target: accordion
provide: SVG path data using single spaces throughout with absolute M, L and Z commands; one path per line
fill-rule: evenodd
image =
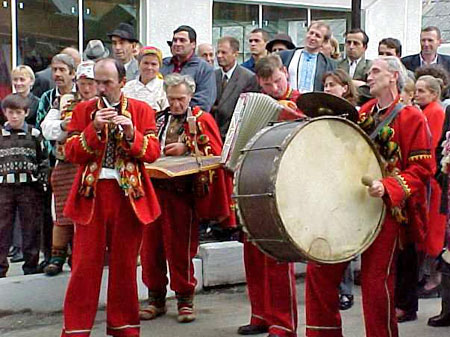
M 280 113 L 284 108 L 278 101 L 267 95 L 259 93 L 243 93 L 238 100 L 230 124 L 223 147 L 221 158 L 221 163 L 228 169 L 232 171 L 236 171 L 238 161 L 241 151 L 247 143 L 255 134 L 268 125 L 268 122 L 277 121 Z

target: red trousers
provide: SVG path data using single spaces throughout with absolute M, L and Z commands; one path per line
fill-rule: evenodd
M 109 257 L 109 269 L 107 303 L 107 334 L 114 336 L 139 336 L 140 322 L 138 312 L 139 308 L 136 278 L 136 265 L 139 248 L 141 242 L 143 225 L 139 222 L 129 201 L 125 196 L 115 180 L 100 180 L 98 183 L 93 217 L 90 223 L 86 225 L 75 225 L 72 271 L 66 293 L 64 304 L 64 327 L 61 336 L 89 336 L 96 315 L 104 263 L 105 251 L 108 247 Z
M 198 252 L 199 238 L 198 222 L 193 205 L 193 196 L 189 193 L 177 193 L 166 190 L 155 188 L 161 208 L 161 216 L 153 223 L 145 227 L 141 251 L 143 281 L 151 292 L 164 294 L 168 283 L 166 259 L 169 265 L 170 277 L 170 286 L 178 295 L 187 296 L 193 296 L 197 282 L 194 276 L 194 270 L 193 259 Z
M 395 258 L 398 243 L 399 225 L 390 214 L 386 214 L 386 218 L 379 235 L 371 246 L 362 254 L 361 267 L 361 280 L 365 328 L 367 337 L 398 337 L 398 331 L 394 301 Z M 306 337 L 342 337 L 341 317 L 339 311 L 339 284 L 349 262 L 337 264 L 324 264 L 308 263 L 306 277 Z
M 245 266 L 249 300 L 250 300 L 252 314 L 250 324 L 255 325 L 269 326 L 269 333 L 284 336 L 295 337 L 297 326 L 297 309 L 296 290 L 294 264 L 292 263 L 279 262 L 261 252 L 256 246 L 244 239 L 244 262 Z

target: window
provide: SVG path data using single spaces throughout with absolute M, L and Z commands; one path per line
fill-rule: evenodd
M 250 56 L 247 37 L 250 31 L 258 27 L 259 17 L 258 13 L 259 9 L 258 5 L 252 5 L 218 2 L 213 2 L 213 45 L 216 45 L 219 38 L 223 36 L 232 36 L 239 40 L 240 44 L 240 53 L 238 62 L 241 63 Z
M 17 64 L 27 64 L 36 72 L 46 68 L 50 63 L 52 57 L 66 47 L 71 46 L 78 49 L 78 11 L 77 0 L 19 0 L 17 3 L 17 17 L 18 57 Z
M 322 10 L 311 10 L 311 17 L 312 21 L 321 21 L 325 22 L 330 25 L 334 38 L 336 38 L 340 45 L 340 49 L 342 52 L 345 42 L 344 33 L 350 28 L 351 18 L 351 12 L 338 11 Z
M 131 24 L 136 29 L 136 36 L 139 36 L 137 31 L 138 23 L 139 8 L 140 0 L 84 0 L 84 15 L 83 19 L 84 27 L 84 48 L 90 39 L 101 39 L 110 49 L 110 41 L 106 34 L 115 29 L 122 22 Z
M 267 6 L 263 6 L 263 28 L 269 32 L 271 36 L 272 36 L 278 33 L 286 33 L 291 37 L 295 45 L 298 46 L 302 45 L 306 33 L 307 25 L 307 9 L 291 7 Z

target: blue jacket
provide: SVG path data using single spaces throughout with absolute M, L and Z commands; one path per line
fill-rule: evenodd
M 247 69 L 255 73 L 255 66 L 256 64 L 253 57 L 251 57 L 246 61 L 244 62 L 240 65 Z
M 211 66 L 205 61 L 194 54 L 182 68 L 181 73 L 183 75 L 189 75 L 194 79 L 196 86 L 195 94 L 190 103 L 191 107 L 198 106 L 205 111 L 210 112 L 213 105 L 216 99 L 216 81 L 213 67 Z M 173 57 L 168 57 L 163 60 L 163 65 L 161 69 L 161 74 L 164 76 L 168 74 L 173 73 L 174 65 L 171 61 Z

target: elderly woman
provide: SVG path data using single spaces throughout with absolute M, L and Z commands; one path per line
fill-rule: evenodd
M 162 52 L 156 47 L 147 46 L 141 48 L 138 56 L 139 68 L 139 72 L 140 74 L 138 79 L 127 82 L 123 89 L 123 92 L 126 96 L 146 102 L 151 107 L 156 111 L 161 111 L 165 109 L 169 106 L 163 87 L 163 81 L 159 71 L 162 64 Z

